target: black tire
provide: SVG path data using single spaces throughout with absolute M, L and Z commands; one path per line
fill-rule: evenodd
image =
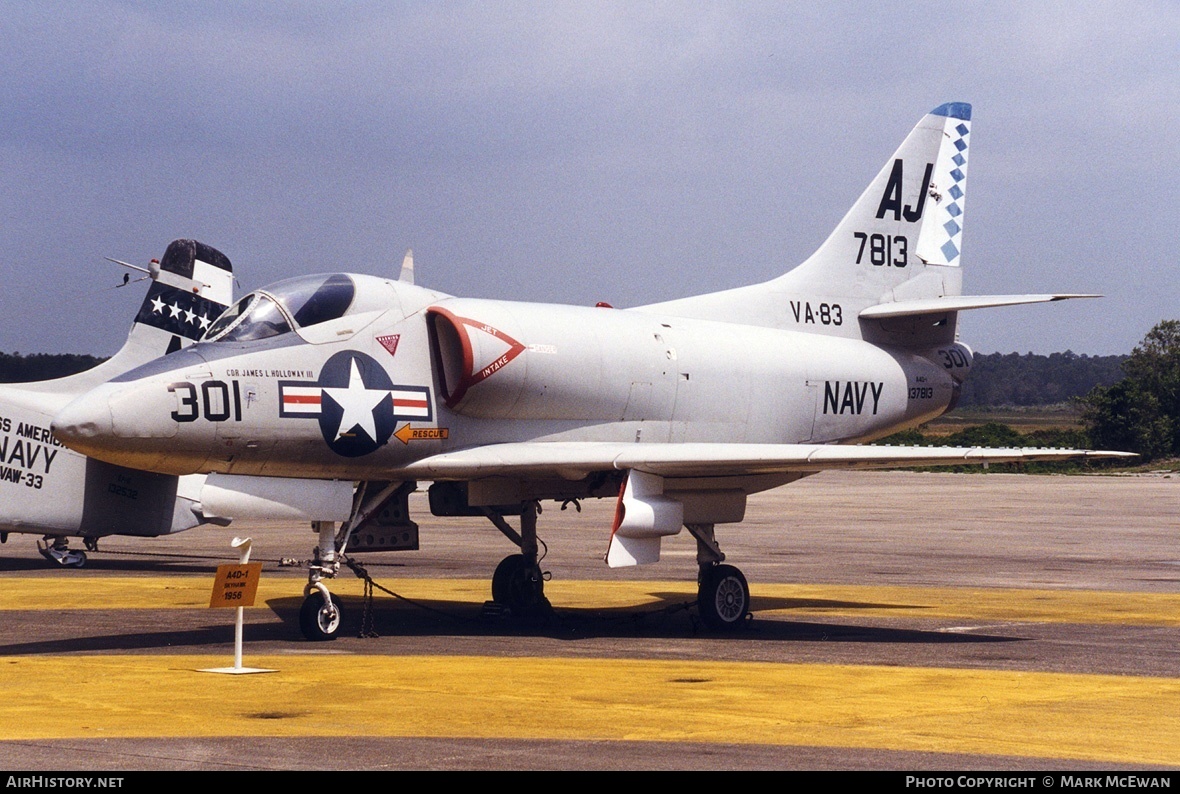
M 703 622 L 709 629 L 717 631 L 730 631 L 741 625 L 749 614 L 750 597 L 747 581 L 739 569 L 729 565 L 715 565 L 702 572 L 698 593 L 698 607 L 700 616 Z
M 492 578 L 492 601 L 507 607 L 512 614 L 523 616 L 535 615 L 549 606 L 543 591 L 544 582 L 538 566 L 529 562 L 524 555 L 517 554 L 506 557 L 497 567 Z
M 342 621 L 342 611 L 337 600 L 330 597 L 326 598 L 320 591 L 313 591 L 304 601 L 300 611 L 300 629 L 305 638 L 310 641 L 327 641 L 335 639 Z

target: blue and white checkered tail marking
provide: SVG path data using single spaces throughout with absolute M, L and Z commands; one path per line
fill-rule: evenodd
M 965 211 L 965 199 L 971 107 L 962 103 L 949 103 L 936 109 L 931 115 L 944 116 L 943 137 L 933 172 L 928 197 L 934 205 L 932 214 L 923 225 L 917 248 L 918 254 L 927 264 L 959 266 Z

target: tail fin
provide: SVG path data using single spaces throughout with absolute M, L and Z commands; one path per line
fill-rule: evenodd
M 135 319 L 128 342 L 139 336 L 158 348 L 162 342 L 165 347 L 152 358 L 168 353 L 197 340 L 233 300 L 233 282 L 232 265 L 224 254 L 198 241 L 181 239 L 171 242 L 158 264 L 154 263 L 150 269 L 153 283 Z
M 64 378 L 20 385 L 21 390 L 49 392 L 60 395 L 76 395 L 135 367 L 181 348 L 197 340 L 215 319 L 226 309 L 233 299 L 233 275 L 230 260 L 216 249 L 194 240 L 179 239 L 169 245 L 160 261 L 153 260 L 148 269 L 151 285 L 130 329 L 126 343 L 114 356 L 93 369 Z
M 799 266 L 770 282 L 637 308 L 643 311 L 843 335 L 860 335 L 855 319 L 863 309 L 884 302 L 937 298 L 961 294 L 960 254 L 962 242 L 971 105 L 964 103 L 947 103 L 933 110 L 918 123 L 820 248 Z M 816 307 L 827 307 L 843 319 L 832 324 L 811 324 L 809 318 Z
M 962 296 L 961 255 L 971 111 L 967 103 L 948 103 L 935 108 L 919 122 L 820 248 L 800 266 L 769 282 L 634 308 L 638 311 L 857 338 L 879 344 L 921 350 L 956 343 L 959 311 L 1100 296 L 1087 294 L 1053 294 Z
M 888 299 L 915 299 L 961 294 L 961 280 L 958 268 L 962 244 L 971 106 L 964 103 L 947 103 L 935 109 L 919 122 L 829 237 L 809 259 L 787 276 L 793 289 L 823 284 L 829 292 L 834 284 L 856 285 L 858 296 L 876 302 L 892 289 L 899 292 Z

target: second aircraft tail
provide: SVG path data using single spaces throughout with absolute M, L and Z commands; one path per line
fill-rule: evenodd
M 153 260 L 146 271 L 152 282 L 135 318 L 123 347 L 111 358 L 94 368 L 68 377 L 33 383 L 12 384 L 14 388 L 28 392 L 43 392 L 60 398 L 81 393 L 130 369 L 177 350 L 198 339 L 214 320 L 226 309 L 233 299 L 233 275 L 231 261 L 216 249 L 194 240 L 180 239 L 171 243 L 160 260 Z

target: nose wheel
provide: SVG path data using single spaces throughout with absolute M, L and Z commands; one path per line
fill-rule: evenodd
M 721 564 L 702 567 L 699 579 L 698 600 L 699 613 L 702 621 L 708 628 L 717 631 L 726 631 L 733 630 L 743 622 L 749 613 L 750 596 L 747 581 L 739 569 L 733 566 Z
M 335 639 L 342 620 L 342 613 L 338 603 L 329 593 L 314 590 L 305 599 L 300 611 L 300 628 L 305 638 L 311 641 L 326 641 Z

